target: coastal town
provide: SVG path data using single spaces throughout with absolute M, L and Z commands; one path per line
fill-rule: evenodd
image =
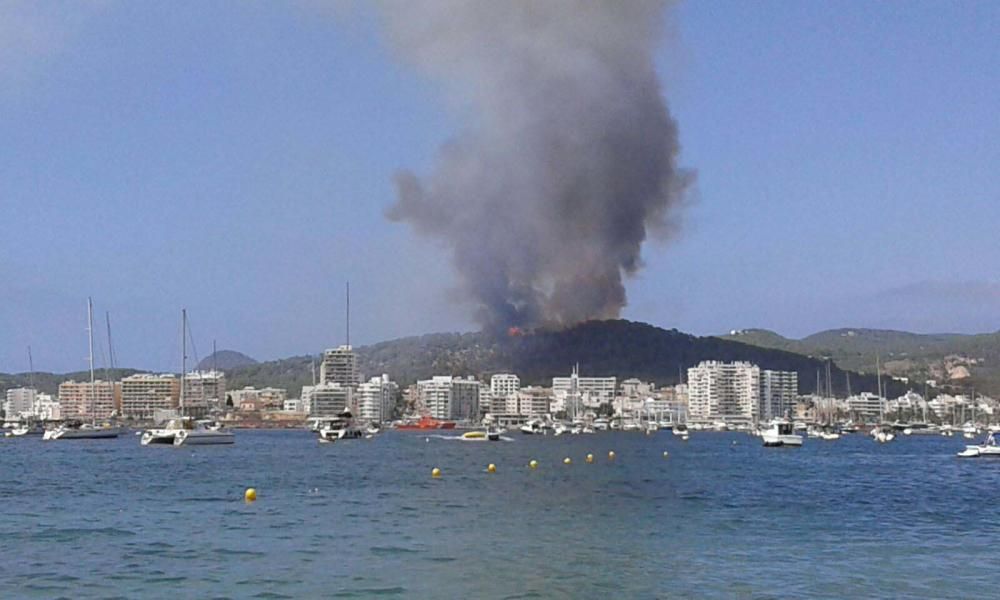
M 552 378 L 550 386 L 524 385 L 516 372 L 485 375 L 443 374 L 402 386 L 387 373 L 369 377 L 359 371 L 357 352 L 348 345 L 325 350 L 313 371 L 313 382 L 296 391 L 275 387 L 229 389 L 223 370 L 191 370 L 182 377 L 172 373 L 137 373 L 115 381 L 62 381 L 55 396 L 27 386 L 5 390 L 4 424 L 8 429 L 27 423 L 47 426 L 66 421 L 113 421 L 133 427 L 155 426 L 178 417 L 215 420 L 237 428 L 300 428 L 349 410 L 359 422 L 387 426 L 412 424 L 423 418 L 457 423 L 459 427 L 476 427 L 484 422 L 517 427 L 534 420 L 560 420 L 616 428 L 683 425 L 696 429 L 746 429 L 780 418 L 816 424 L 912 422 L 934 426 L 987 426 L 993 423 L 997 402 L 988 396 L 938 393 L 931 398 L 912 389 L 895 399 L 867 391 L 836 397 L 828 380 L 818 373 L 816 390 L 804 395 L 796 372 L 768 370 L 747 362 L 704 361 L 683 372 L 681 384 L 665 386 L 625 376 L 590 376 L 572 365 L 565 376 Z

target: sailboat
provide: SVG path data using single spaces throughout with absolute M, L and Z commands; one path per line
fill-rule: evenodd
M 181 414 L 180 418 L 169 420 L 163 428 L 149 429 L 143 432 L 140 441 L 141 445 L 212 445 L 233 444 L 235 440 L 232 432 L 215 422 L 203 420 L 193 421 L 184 415 L 186 391 L 186 362 L 187 322 L 186 309 L 182 309 L 182 363 L 179 406 Z
M 55 440 L 78 439 L 109 439 L 118 437 L 119 431 L 118 427 L 104 426 L 98 426 L 96 419 L 96 387 L 94 365 L 93 316 L 93 308 L 92 299 L 88 297 L 88 331 L 89 353 L 90 389 L 90 404 L 91 423 L 86 423 L 79 421 L 73 421 L 67 422 L 54 429 L 46 430 L 42 439 L 48 441 Z M 113 388 L 114 383 L 108 382 Z

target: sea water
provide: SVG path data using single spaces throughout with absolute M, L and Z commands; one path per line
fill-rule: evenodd
M 114 439 L 43 442 L 37 437 L 0 439 L 0 597 L 5 598 L 294 598 L 394 596 L 421 598 L 642 598 L 915 597 L 995 597 L 999 588 L 1000 461 L 956 459 L 962 438 L 903 437 L 883 446 L 860 434 L 833 441 L 807 440 L 803 448 L 763 448 L 759 439 L 736 433 L 693 433 L 686 443 L 668 432 L 546 436 L 510 434 L 511 442 L 464 442 L 416 432 L 386 432 L 371 439 L 321 445 L 306 431 L 237 431 L 236 445 L 198 448 L 142 447 L 134 434 Z M 259 500 L 245 504 L 242 492 L 256 487 Z

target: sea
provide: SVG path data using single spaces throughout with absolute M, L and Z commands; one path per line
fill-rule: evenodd
M 0 598 L 361 598 L 391 596 L 410 598 L 996 598 L 1000 591 L 1000 461 L 955 458 L 967 440 L 917 435 L 882 445 L 859 433 L 834 442 L 808 439 L 802 448 L 763 448 L 759 439 L 740 433 L 693 432 L 687 443 L 665 431 L 649 435 L 627 432 L 553 436 L 508 435 L 510 442 L 467 442 L 423 432 L 388 431 L 373 438 L 320 445 L 309 431 L 237 431 L 234 446 L 191 448 L 141 447 L 135 434 L 112 440 L 43 441 L 38 437 L 0 439 Z M 244 502 L 246 488 L 259 493 L 256 502 Z

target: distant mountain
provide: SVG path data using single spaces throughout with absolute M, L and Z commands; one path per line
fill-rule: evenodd
M 197 366 L 197 370 L 210 370 L 214 368 L 224 371 L 231 370 L 258 364 L 258 361 L 242 353 L 231 350 L 219 350 L 200 361 Z
M 961 334 L 917 334 L 900 331 L 858 328 L 854 329 L 837 329 L 820 332 L 798 340 L 786 338 L 774 332 L 760 329 L 749 329 L 731 333 L 719 338 L 767 348 L 784 350 L 816 357 L 829 357 L 843 368 L 869 373 L 876 371 L 876 360 L 880 362 L 885 372 L 901 377 L 909 377 L 919 390 L 928 378 L 957 391 L 966 391 L 974 387 L 981 392 L 1000 396 L 1000 333 L 967 335 Z
M 641 323 L 619 320 L 587 322 L 568 329 L 555 331 L 539 330 L 521 335 L 497 337 L 482 333 L 433 334 L 399 339 L 357 348 L 360 368 L 368 377 L 385 373 L 404 385 L 436 375 L 474 375 L 485 379 L 498 372 L 516 372 L 525 384 L 551 385 L 552 376 L 568 376 L 574 364 L 579 364 L 581 374 L 592 376 L 636 377 L 663 385 L 677 383 L 681 372 L 703 360 L 750 361 L 766 369 L 798 371 L 801 392 L 815 390 L 817 373 L 825 373 L 825 362 L 788 351 L 768 348 L 714 337 L 698 337 Z M 303 356 L 233 369 L 226 373 L 231 388 L 249 385 L 271 385 L 288 388 L 290 395 L 298 394 L 302 386 L 311 382 L 311 357 Z M 851 374 L 852 391 L 876 390 L 875 377 Z M 833 389 L 844 392 L 848 376 L 834 364 L 831 368 Z M 893 383 L 889 390 L 901 393 L 906 389 Z

